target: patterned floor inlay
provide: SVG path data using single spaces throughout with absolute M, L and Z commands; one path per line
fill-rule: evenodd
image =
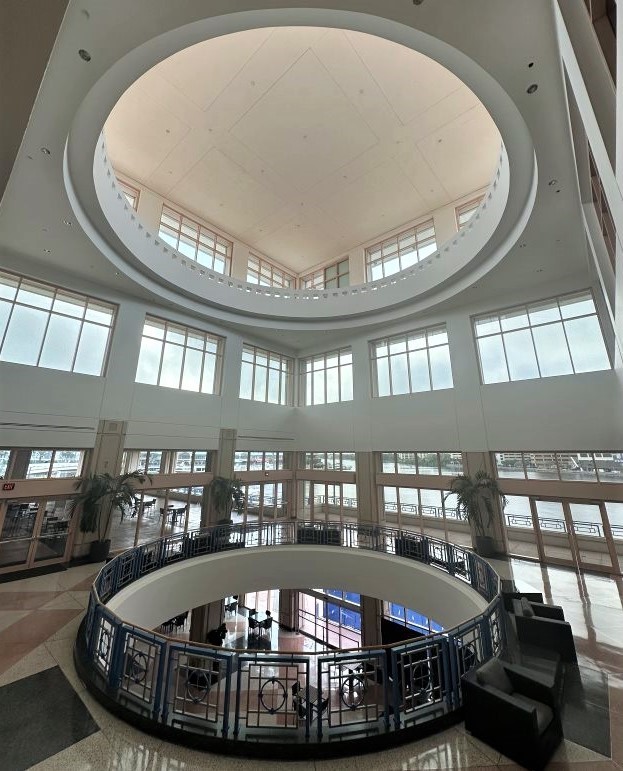
M 98 731 L 98 726 L 73 688 L 58 667 L 53 667 L 16 681 L 0 688 L 0 755 L 3 759 L 0 766 L 8 771 L 22 771 L 71 746 Z

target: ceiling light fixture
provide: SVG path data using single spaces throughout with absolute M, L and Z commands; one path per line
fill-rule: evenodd
M 92 61 L 91 60 L 91 56 L 89 52 L 87 50 L 83 49 L 79 49 L 78 53 L 81 58 L 86 62 Z
M 47 147 L 43 146 L 40 149 L 42 153 L 46 155 L 50 155 L 51 153 L 51 152 Z
M 69 227 L 73 226 L 72 225 L 72 222 L 68 219 L 63 219 L 63 224 Z
M 51 253 L 51 250 L 47 248 L 44 248 L 44 253 L 49 254 Z
M 557 184 L 558 182 L 558 180 L 556 179 L 551 179 L 548 184 L 549 186 L 553 186 Z
M 534 83 L 527 88 L 527 92 L 528 94 L 532 94 L 536 92 L 538 88 L 538 84 Z

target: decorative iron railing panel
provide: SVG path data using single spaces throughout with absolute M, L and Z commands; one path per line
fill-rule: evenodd
M 276 520 L 267 523 L 221 526 L 172 535 L 124 552 L 105 566 L 98 575 L 91 592 L 84 630 L 87 656 L 97 683 L 105 683 L 106 693 L 124 707 L 160 723 L 183 731 L 238 741 L 277 741 L 280 734 L 286 740 L 330 741 L 359 736 L 359 731 L 392 731 L 457 710 L 461 704 L 460 679 L 465 672 L 500 651 L 503 644 L 499 578 L 490 565 L 469 549 L 410 531 L 371 523 L 312 522 Z M 230 650 L 181 641 L 125 623 L 104 605 L 119 591 L 140 578 L 175 562 L 233 549 L 267 547 L 295 544 L 316 544 L 348 549 L 372 550 L 424 563 L 472 586 L 490 604 L 482 614 L 453 629 L 394 645 L 343 651 L 311 653 Z

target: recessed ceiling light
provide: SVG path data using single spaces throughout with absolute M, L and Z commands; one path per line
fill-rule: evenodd
M 531 68 L 534 66 L 534 62 L 532 61 L 528 63 L 528 67 Z
M 526 247 L 526 243 L 525 242 L 520 244 L 519 243 L 519 248 L 521 249 Z
M 43 249 L 44 253 L 49 254 L 51 253 L 51 250 L 47 248 L 45 248 Z
M 536 270 L 537 273 L 541 273 L 543 272 L 543 268 L 540 268 Z
M 69 227 L 73 226 L 72 225 L 72 222 L 68 219 L 63 219 L 63 224 L 64 224 Z
M 81 58 L 86 62 L 92 61 L 91 60 L 91 56 L 89 52 L 87 50 L 83 49 L 79 49 L 78 53 Z
M 527 88 L 527 92 L 528 94 L 532 94 L 536 92 L 538 88 L 538 84 L 534 83 Z
M 558 180 L 556 179 L 551 179 L 548 184 L 549 186 L 553 186 L 557 184 Z
M 559 193 L 561 192 L 561 189 L 558 189 L 554 192 Z
M 51 152 L 47 147 L 43 146 L 40 149 L 42 153 L 46 155 L 50 155 L 51 153 Z

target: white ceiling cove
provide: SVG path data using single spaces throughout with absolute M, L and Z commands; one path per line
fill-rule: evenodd
M 488 185 L 494 172 L 500 145 L 500 134 L 481 102 L 459 79 L 434 61 L 410 49 L 367 34 L 334 29 L 295 27 L 246 31 L 210 40 L 183 50 L 153 68 L 132 85 L 116 105 L 104 127 L 109 155 L 117 171 L 134 179 L 296 271 L 342 255 L 355 246 Z

